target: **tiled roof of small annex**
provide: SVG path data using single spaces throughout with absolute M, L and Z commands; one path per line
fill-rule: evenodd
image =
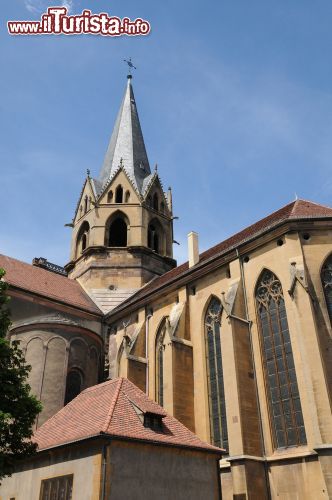
M 309 201 L 299 199 L 290 203 L 225 240 L 200 254 L 198 264 L 191 269 L 211 259 L 228 252 L 242 244 L 262 234 L 284 222 L 288 221 L 304 219 L 311 219 L 332 218 L 332 208 Z M 189 270 L 188 262 L 185 263 L 156 278 L 151 281 L 130 298 L 122 303 L 119 307 L 119 309 L 144 297 L 150 293 L 180 277 Z M 110 315 L 118 309 L 115 309 L 108 314 Z
M 5 280 L 11 286 L 46 297 L 52 300 L 58 301 L 93 313 L 102 314 L 99 309 L 85 292 L 77 281 L 68 278 L 52 272 L 12 258 L 4 255 L 0 255 L 0 266 L 6 271 Z
M 183 447 L 195 448 L 218 453 L 223 451 L 202 441 L 198 437 L 172 416 L 168 415 L 163 408 L 149 398 L 131 382 L 124 378 L 118 378 L 95 386 L 85 390 L 46 422 L 36 431 L 34 438 L 39 450 L 51 448 L 96 436 L 105 435 L 132 440 L 138 440 Z M 144 426 L 138 415 L 134 405 L 144 413 L 153 413 L 162 416 L 162 430 L 156 431 Z

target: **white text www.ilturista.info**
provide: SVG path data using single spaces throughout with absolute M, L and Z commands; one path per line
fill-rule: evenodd
M 121 19 L 114 16 L 110 16 L 106 13 L 93 14 L 90 10 L 83 10 L 80 15 L 69 15 L 66 7 L 49 7 L 46 13 L 41 16 L 40 21 L 7 21 L 8 33 L 11 35 L 58 35 L 63 34 L 68 35 L 89 34 L 107 36 L 120 36 L 125 35 L 129 36 L 148 35 L 151 28 L 149 22 L 140 18 L 132 20 L 126 17 Z

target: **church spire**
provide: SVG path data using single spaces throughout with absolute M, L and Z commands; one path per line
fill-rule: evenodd
M 110 178 L 112 178 L 116 171 L 122 166 L 138 191 L 142 193 L 144 179 L 151 174 L 150 168 L 138 115 L 131 80 L 133 75 L 128 75 L 126 88 L 122 102 L 111 137 L 99 178 L 100 183 L 104 186 Z

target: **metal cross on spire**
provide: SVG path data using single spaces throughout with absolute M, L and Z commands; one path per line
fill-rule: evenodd
M 129 70 L 129 74 L 131 77 L 132 73 L 132 69 L 137 69 L 133 64 L 131 58 L 131 56 L 128 60 L 124 59 L 124 61 L 128 66 Z

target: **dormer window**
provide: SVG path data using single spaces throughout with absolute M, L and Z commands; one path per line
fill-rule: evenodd
M 163 425 L 162 420 L 167 414 L 160 414 L 149 411 L 145 411 L 140 408 L 136 403 L 130 400 L 132 406 L 137 414 L 139 419 L 143 426 L 157 432 L 163 432 Z
M 145 413 L 144 416 L 144 421 L 143 423 L 144 427 L 149 428 L 156 431 L 160 431 L 163 429 L 162 420 L 162 416 L 158 414 L 150 413 Z

